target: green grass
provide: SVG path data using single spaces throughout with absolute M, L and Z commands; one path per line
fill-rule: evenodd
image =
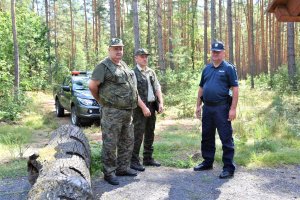
M 237 118 L 233 123 L 235 144 L 236 148 L 235 161 L 238 165 L 247 166 L 245 167 L 276 166 L 286 164 L 300 164 L 300 97 L 293 95 L 279 95 L 274 92 L 268 90 L 256 89 L 251 89 L 241 81 L 240 90 L 240 97 L 237 114 Z M 160 139 L 154 143 L 155 151 L 154 155 L 158 159 L 165 165 L 169 166 L 186 168 L 191 167 L 202 159 L 193 159 L 193 155 L 197 152 L 200 152 L 200 132 L 196 126 L 192 129 L 188 129 L 183 125 L 169 125 L 167 129 L 158 133 Z M 215 159 L 219 164 L 222 164 L 222 151 L 219 139 L 216 136 L 217 149 Z M 168 113 L 176 113 L 177 108 L 168 108 Z
M 31 139 L 32 135 L 32 129 L 22 126 L 11 126 L 5 125 L 7 126 L 2 126 L 0 130 L 0 147 L 1 145 L 0 152 L 0 156 L 2 153 L 2 155 L 6 153 L 7 151 L 8 150 L 13 158 L 16 157 L 22 157 L 27 147 L 27 146 Z
M 3 164 L 1 164 L 0 169 L 0 179 L 7 178 L 7 177 L 11 177 L 26 176 L 27 174 L 27 160 L 25 159 L 15 159 Z M 3 166 L 4 164 L 5 166 L 5 167 Z

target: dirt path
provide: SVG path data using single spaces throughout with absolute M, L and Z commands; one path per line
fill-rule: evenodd
M 121 185 L 117 186 L 112 186 L 103 181 L 101 177 L 92 179 L 92 184 L 94 195 L 94 199 L 109 200 L 193 200 L 211 200 L 220 199 L 224 200 L 228 199 L 241 200 L 300 200 L 300 166 L 290 166 L 278 168 L 266 168 L 253 170 L 249 170 L 244 168 L 238 167 L 234 178 L 227 180 L 222 180 L 218 178 L 221 169 L 218 165 L 213 170 L 204 172 L 195 172 L 191 169 L 179 169 L 163 167 L 157 168 L 147 168 L 145 172 L 139 173 L 137 177 L 119 177 Z M 13 179 L 0 180 L 0 200 L 21 200 L 26 199 L 27 194 L 30 189 L 30 185 L 25 177 Z

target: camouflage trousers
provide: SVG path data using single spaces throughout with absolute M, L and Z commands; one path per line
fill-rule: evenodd
M 139 107 L 134 110 L 133 118 L 134 130 L 134 146 L 131 161 L 132 163 L 136 163 L 140 162 L 139 154 L 142 143 L 144 139 L 144 146 L 143 159 L 144 161 L 151 160 L 152 158 L 153 150 L 154 134 L 156 119 L 155 111 L 153 107 L 150 106 L 149 108 L 151 112 L 151 116 L 149 117 L 144 117 L 142 110 Z
M 102 153 L 103 171 L 105 175 L 109 175 L 114 174 L 116 170 L 119 171 L 123 171 L 129 168 L 132 152 L 134 139 L 133 130 L 132 118 L 133 110 L 122 110 L 113 108 L 103 107 L 102 110 L 101 125 L 103 146 L 102 147 Z

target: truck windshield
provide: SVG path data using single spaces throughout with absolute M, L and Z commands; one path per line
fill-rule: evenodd
M 89 89 L 88 86 L 90 78 L 88 77 L 77 77 L 73 79 L 73 90 L 87 90 Z

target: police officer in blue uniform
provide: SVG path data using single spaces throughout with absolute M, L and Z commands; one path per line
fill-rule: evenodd
M 238 79 L 236 69 L 234 65 L 224 60 L 225 56 L 225 51 L 224 44 L 218 41 L 213 43 L 211 49 L 212 63 L 207 64 L 202 73 L 201 80 L 199 86 L 197 103 L 196 108 L 196 114 L 197 118 L 201 118 L 201 110 L 202 112 L 202 133 L 201 150 L 204 161 L 194 168 L 194 171 L 200 171 L 212 169 L 213 165 L 216 147 L 215 146 L 215 134 L 217 130 L 222 143 L 223 154 L 222 159 L 224 165 L 223 170 L 219 177 L 223 179 L 232 177 L 234 175 L 235 167 L 233 159 L 234 155 L 234 143 L 232 135 L 232 128 L 231 121 L 236 118 L 236 110 L 238 99 Z

